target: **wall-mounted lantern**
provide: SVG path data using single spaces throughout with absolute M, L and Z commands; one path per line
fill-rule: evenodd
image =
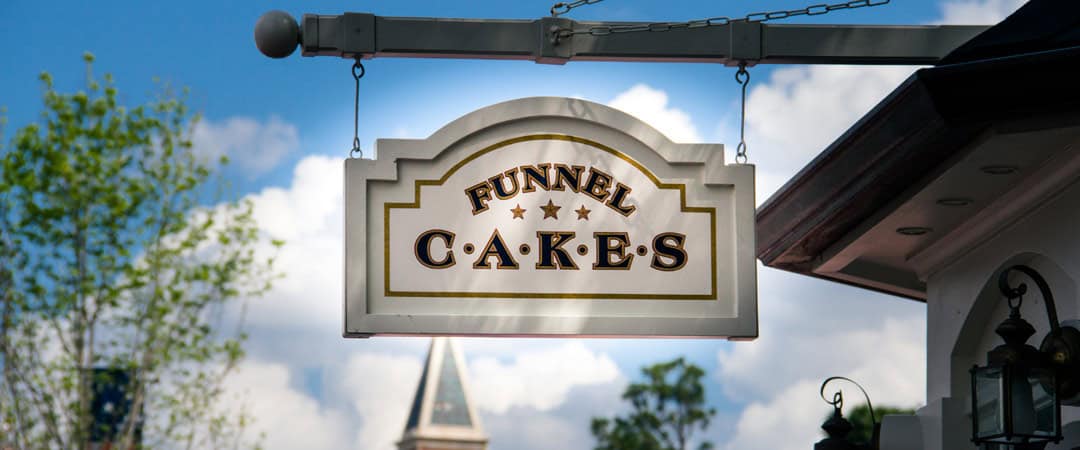
M 1060 409 L 1062 403 L 1073 404 L 1080 400 L 1080 331 L 1073 327 L 1059 324 L 1052 294 L 1045 279 L 1031 267 L 1016 264 L 1001 272 L 998 279 L 999 289 L 1006 298 L 1010 308 L 1010 316 L 994 330 L 1006 342 L 987 353 L 987 366 L 972 367 L 972 400 L 973 442 L 984 445 L 988 448 L 1026 448 L 1041 449 L 1048 443 L 1062 441 Z M 1020 306 L 1028 285 L 1021 283 L 1015 288 L 1009 287 L 1008 276 L 1013 271 L 1022 273 L 1035 282 L 1045 302 L 1051 329 L 1038 350 L 1025 342 L 1035 333 L 1034 327 L 1020 316 Z
M 877 450 L 879 446 L 880 426 L 876 421 L 869 397 L 864 389 L 857 383 L 845 377 L 835 376 L 826 379 L 821 386 L 819 394 L 824 401 L 834 407 L 833 413 L 821 427 L 827 433 L 827 437 L 814 445 L 814 450 Z M 842 391 L 837 391 L 830 402 L 824 395 L 826 385 L 835 380 L 843 380 L 851 383 L 858 387 L 865 397 L 873 426 L 873 432 L 871 442 L 867 443 L 855 443 L 848 440 L 847 436 L 853 428 L 852 424 L 842 416 L 841 411 L 843 404 Z

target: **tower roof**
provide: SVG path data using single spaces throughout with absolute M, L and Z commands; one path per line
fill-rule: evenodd
M 399 448 L 406 450 L 419 447 L 422 442 L 473 444 L 469 448 L 484 449 L 487 441 L 478 417 L 470 401 L 468 381 L 461 352 L 456 342 L 446 337 L 433 338 L 422 374 L 418 385 Z

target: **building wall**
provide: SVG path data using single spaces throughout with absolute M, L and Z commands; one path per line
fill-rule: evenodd
M 1055 298 L 1059 320 L 1080 320 L 1080 300 L 1077 296 L 1077 283 L 1080 277 L 1080 183 L 1074 183 L 1053 197 L 1033 207 L 1016 222 L 1002 228 L 999 232 L 948 266 L 928 278 L 927 327 L 927 405 L 919 411 L 926 450 L 962 450 L 976 448 L 970 442 L 971 429 L 970 408 L 970 367 L 985 364 L 986 353 L 1003 341 L 992 331 L 1008 314 L 1008 307 L 996 284 L 998 271 L 1014 264 L 1026 264 L 1036 269 L 1046 278 Z M 1027 281 L 1029 291 L 1023 298 L 1022 315 L 1038 330 L 1028 343 L 1037 347 L 1050 329 L 1044 303 L 1033 283 Z M 1067 424 L 1065 442 L 1047 449 L 1069 449 L 1080 445 L 1080 407 L 1062 407 L 1063 423 Z

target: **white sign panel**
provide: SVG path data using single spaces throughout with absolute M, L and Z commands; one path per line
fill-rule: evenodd
M 676 144 L 636 118 L 602 105 L 567 98 L 528 98 L 495 105 L 462 117 L 424 140 L 379 139 L 377 160 L 350 159 L 345 162 L 346 237 L 345 336 L 364 337 L 377 334 L 442 335 L 698 337 L 754 338 L 757 334 L 754 240 L 754 168 L 750 165 L 725 165 L 721 144 Z

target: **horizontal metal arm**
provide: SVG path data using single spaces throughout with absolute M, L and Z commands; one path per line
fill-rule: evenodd
M 299 37 L 303 56 L 336 56 L 346 58 L 398 57 L 533 60 L 541 63 L 562 64 L 568 61 L 618 61 L 705 62 L 735 65 L 741 60 L 752 64 L 834 64 L 931 65 L 989 26 L 784 25 L 743 22 L 657 32 L 646 31 L 592 35 L 589 30 L 636 25 L 648 27 L 648 23 L 618 22 L 580 22 L 559 18 L 545 18 L 534 20 L 450 19 L 386 17 L 363 13 L 347 13 L 342 15 L 304 15 Z

